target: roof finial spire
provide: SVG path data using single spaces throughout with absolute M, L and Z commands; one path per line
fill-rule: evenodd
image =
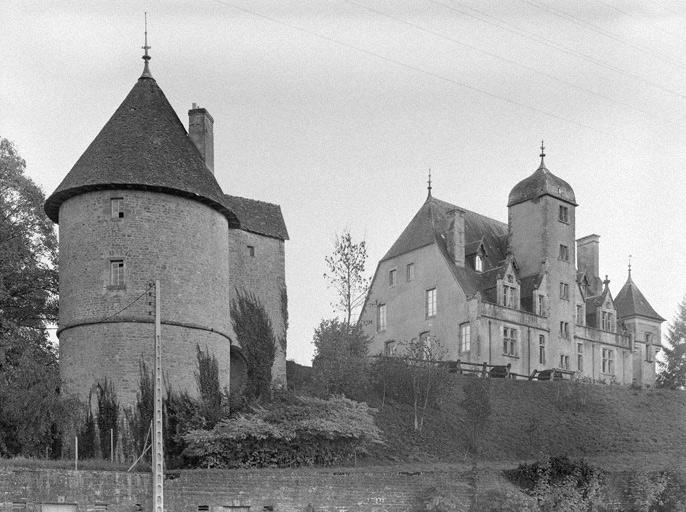
M 628 275 L 630 279 L 631 277 L 631 260 L 632 256 L 630 253 L 628 259 L 629 260 L 628 265 Z
M 145 30 L 144 35 L 145 33 L 144 46 L 141 48 L 144 49 L 144 55 L 142 58 L 144 61 L 144 69 L 141 78 L 152 78 L 149 68 L 149 61 L 151 58 L 148 53 L 148 50 L 151 48 L 148 44 L 147 37 L 147 10 L 145 13 Z
M 545 150 L 544 142 L 542 139 L 541 143 L 541 147 L 540 145 L 541 152 L 539 156 L 541 157 L 541 162 L 539 167 L 542 168 L 546 167 L 545 166 L 544 161 L 545 154 L 544 150 Z
M 429 167 L 428 174 L 428 182 L 427 180 L 428 186 L 427 188 L 428 192 L 428 197 L 431 197 L 432 195 L 432 187 L 431 174 L 431 170 Z

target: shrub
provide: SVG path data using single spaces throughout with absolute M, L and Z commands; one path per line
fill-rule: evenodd
M 96 427 L 91 404 L 92 394 L 89 393 L 88 407 L 87 407 L 83 425 L 78 433 L 79 447 L 79 458 L 94 458 L 96 455 Z
M 316 387 L 326 396 L 342 394 L 353 399 L 362 400 L 366 397 L 367 383 L 367 362 L 368 346 L 371 340 L 363 331 L 361 326 L 357 324 L 352 325 L 335 319 L 330 320 L 322 320 L 320 324 L 315 330 L 313 338 L 315 349 L 315 355 L 313 361 L 313 379 Z
M 100 440 L 100 446 L 102 455 L 104 459 L 112 459 L 110 439 L 112 435 L 112 446 L 116 447 L 118 432 L 119 405 L 113 383 L 106 378 L 104 382 L 97 385 L 97 408 L 98 412 L 97 421 Z
M 326 400 L 310 397 L 299 397 L 289 396 L 264 407 L 256 408 L 253 412 L 221 421 L 211 430 L 194 430 L 183 436 L 187 446 L 184 452 L 187 465 L 198 467 L 234 468 L 239 467 L 279 467 L 309 465 L 330 465 L 350 463 L 372 443 L 381 443 L 380 431 L 376 426 L 372 415 L 373 410 L 365 404 L 355 402 L 342 397 Z
M 460 404 L 466 411 L 465 423 L 467 427 L 467 431 L 469 438 L 470 447 L 474 453 L 479 453 L 481 446 L 481 441 L 487 430 L 492 410 L 490 403 L 490 379 L 473 378 L 463 387 L 464 397 Z
M 271 370 L 274 362 L 276 351 L 276 341 L 271 322 L 262 304 L 253 293 L 236 290 L 236 298 L 231 301 L 231 317 L 234 331 L 245 356 L 247 365 L 247 381 L 246 392 L 249 396 L 259 399 L 270 399 L 271 393 Z

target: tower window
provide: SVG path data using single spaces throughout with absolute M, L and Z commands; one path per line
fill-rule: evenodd
M 645 335 L 645 341 L 646 345 L 645 350 L 646 361 L 648 362 L 652 362 L 653 361 L 652 354 L 652 348 L 651 344 L 652 342 L 651 333 L 646 332 Z
M 111 208 L 111 218 L 114 219 L 124 218 L 123 203 L 123 198 L 111 198 L 110 202 Z
M 252 257 L 256 256 L 255 255 L 255 247 L 253 246 L 248 245 L 247 247 L 249 256 Z
M 545 364 L 546 362 L 545 347 L 545 336 L 543 335 L 539 335 L 539 364 Z
M 560 324 L 560 337 L 565 339 L 569 338 L 569 323 L 567 322 L 561 321 Z
M 559 207 L 559 221 L 565 223 L 569 223 L 569 211 L 568 207 L 561 205 Z
M 561 244 L 560 243 L 559 250 L 559 259 L 563 261 L 569 261 L 569 249 L 567 245 Z
M 124 260 L 110 260 L 110 286 L 115 287 L 121 288 L 125 286 L 124 275 Z
M 564 300 L 568 300 L 569 298 L 569 285 L 570 284 L 561 282 L 560 285 L 560 298 Z

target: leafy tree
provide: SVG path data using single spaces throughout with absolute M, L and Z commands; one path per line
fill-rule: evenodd
M 660 372 L 657 377 L 656 382 L 658 387 L 674 389 L 686 387 L 686 296 L 678 306 L 677 314 L 672 323 L 668 326 L 666 339 L 670 347 L 663 346 L 665 361 L 658 361 Z
M 467 415 L 464 421 L 467 431 L 471 448 L 474 453 L 479 453 L 481 446 L 481 441 L 487 430 L 492 410 L 490 402 L 490 379 L 486 378 L 472 378 L 464 387 L 464 397 L 460 404 L 465 410 Z
M 201 412 L 202 416 L 206 419 L 208 428 L 212 428 L 220 418 L 222 414 L 222 394 L 219 381 L 219 372 L 217 358 L 207 350 L 203 351 L 198 344 L 197 349 L 197 359 L 198 369 L 195 376 L 200 396 Z
M 237 297 L 231 301 L 231 317 L 234 331 L 245 356 L 247 365 L 247 379 L 246 392 L 249 396 L 259 399 L 269 399 L 271 395 L 271 370 L 274 362 L 276 351 L 276 341 L 270 319 L 261 303 L 253 293 L 244 291 L 237 291 Z
M 57 309 L 57 243 L 52 224 L 43 211 L 44 195 L 38 186 L 25 175 L 26 164 L 10 141 L 0 137 L 0 411 L 0 454 L 44 455 L 53 443 L 56 422 L 65 421 L 70 408 L 65 408 L 59 396 L 60 381 L 56 353 L 47 336 L 47 325 L 56 321 Z
M 314 333 L 313 342 L 315 346 L 315 355 L 313 361 L 313 378 L 315 383 L 326 395 L 341 394 L 353 399 L 360 399 L 364 398 L 367 385 L 367 357 L 370 340 L 359 325 L 333 319 L 322 321 Z
M 340 236 L 336 236 L 335 244 L 333 253 L 325 258 L 328 271 L 324 273 L 324 277 L 336 291 L 338 298 L 337 302 L 333 303 L 334 309 L 343 312 L 346 323 L 350 323 L 354 311 L 362 305 L 368 290 L 370 282 L 369 278 L 364 276 L 367 256 L 366 243 L 363 239 L 359 244 L 354 242 L 349 231 L 345 230 Z

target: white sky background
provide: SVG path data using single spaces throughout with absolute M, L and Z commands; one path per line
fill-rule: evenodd
M 208 109 L 215 121 L 215 175 L 225 192 L 281 204 L 291 239 L 285 246 L 290 318 L 288 357 L 309 365 L 312 357 L 312 332 L 322 318 L 331 317 L 333 294 L 323 279 L 324 257 L 332 251 L 335 234 L 346 228 L 368 241 L 370 273 L 426 198 L 426 169 L 433 169 L 434 196 L 506 222 L 508 191 L 537 168 L 540 139 L 545 139 L 547 168 L 573 186 L 578 201 L 576 238 L 593 233 L 601 234 L 601 274 L 609 274 L 615 296 L 626 279 L 628 254 L 633 254 L 633 279 L 659 313 L 670 321 L 686 289 L 686 203 L 686 136 L 686 6 L 676 0 L 509 0 L 353 0 L 23 1 L 0 2 L 0 135 L 13 141 L 27 162 L 29 175 L 51 194 L 125 97 L 142 71 L 143 10 L 148 10 L 151 71 L 185 125 L 192 101 Z

